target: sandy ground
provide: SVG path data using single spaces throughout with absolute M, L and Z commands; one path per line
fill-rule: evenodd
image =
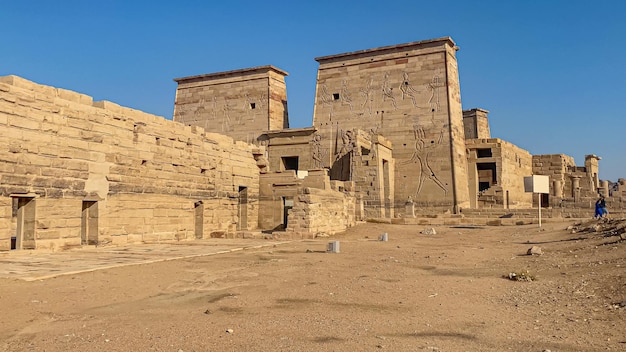
M 496 227 L 463 227 L 437 226 L 435 235 L 422 234 L 423 226 L 362 224 L 334 237 L 300 241 L 228 253 L 99 270 L 28 282 L 15 279 L 0 279 L 0 350 L 15 351 L 455 351 L 626 351 L 626 242 L 609 230 L 596 232 L 565 230 L 570 223 L 549 223 L 540 230 L 536 225 Z M 528 271 L 535 281 L 514 281 L 502 276 Z M 340 253 L 326 253 L 327 243 L 332 240 L 340 241 Z M 525 254 L 531 246 L 539 246 L 544 254 L 533 256 Z M 388 233 L 389 242 L 377 241 L 381 233 Z

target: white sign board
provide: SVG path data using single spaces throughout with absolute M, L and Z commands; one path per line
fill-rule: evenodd
M 541 175 L 534 175 L 532 176 L 528 176 L 524 177 L 524 186 L 525 192 L 542 193 L 549 194 L 549 176 Z

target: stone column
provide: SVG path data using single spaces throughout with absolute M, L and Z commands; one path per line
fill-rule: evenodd
M 600 180 L 600 184 L 599 193 L 605 197 L 608 197 L 609 195 L 609 182 L 605 180 L 601 181 Z
M 553 183 L 553 196 L 561 198 L 563 197 L 563 193 L 562 182 L 559 180 L 554 180 Z
M 581 177 L 579 176 L 572 176 L 572 198 L 573 196 L 575 202 L 578 202 L 580 199 L 580 181 Z

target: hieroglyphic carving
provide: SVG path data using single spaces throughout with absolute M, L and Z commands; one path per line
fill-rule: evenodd
M 312 149 L 311 147 L 312 152 L 313 166 L 314 169 L 321 169 L 326 166 L 324 161 L 328 154 L 328 148 L 324 148 L 322 142 L 323 137 L 319 134 L 315 134 L 312 139 L 311 144 L 312 142 Z
M 428 87 L 430 88 L 431 94 L 428 102 L 430 107 L 431 111 L 435 112 L 440 110 L 440 89 L 444 84 L 441 78 L 441 70 L 437 69 L 432 78 L 430 83 L 428 83 Z
M 341 105 L 348 105 L 351 112 L 353 112 L 352 100 L 347 86 L 347 81 L 345 78 L 342 82 L 341 90 L 340 91 L 340 95 Z
M 377 148 L 378 138 L 380 125 L 377 124 L 369 130 L 369 136 L 371 152 L 370 153 L 372 161 L 377 159 L 377 151 L 376 153 Z
M 332 94 L 329 93 L 328 90 L 326 83 L 323 83 L 320 88 L 321 88 L 321 93 L 319 96 L 319 98 L 322 104 L 322 106 L 327 106 L 329 109 L 329 115 L 332 119 L 333 113 Z
M 416 192 L 415 194 L 417 199 L 427 179 L 431 180 L 436 185 L 443 190 L 445 197 L 448 192 L 448 190 L 444 183 L 437 177 L 432 168 L 429 160 L 433 150 L 440 146 L 443 141 L 444 128 L 440 130 L 437 141 L 427 141 L 424 129 L 416 123 L 413 127 L 413 132 L 415 140 L 415 149 L 410 159 L 406 160 L 403 164 L 414 163 L 420 163 L 420 172 Z
M 414 88 L 412 84 L 410 83 L 409 76 L 407 72 L 403 72 L 403 78 L 399 88 L 402 94 L 400 99 L 404 100 L 405 96 L 411 99 L 411 101 L 414 107 L 418 107 L 416 96 L 414 95 L 418 94 L 418 90 Z
M 397 109 L 397 106 L 395 98 L 393 93 L 393 89 L 391 86 L 389 78 L 389 73 L 385 73 L 383 77 L 383 82 L 381 86 L 382 94 L 382 100 L 383 104 L 386 100 L 391 100 L 392 106 L 393 104 L 394 109 Z
M 373 101 L 372 92 L 373 88 L 372 87 L 373 83 L 373 79 L 370 78 L 367 82 L 365 87 L 360 89 L 359 90 L 359 94 L 364 97 L 363 98 L 363 102 L 361 105 L 364 114 L 366 110 L 367 109 L 369 117 L 370 116 L 372 116 L 372 99 Z
M 224 132 L 228 132 L 232 131 L 233 122 L 231 119 L 230 115 L 230 111 L 232 110 L 229 104 L 228 100 L 226 100 L 222 108 L 223 114 L 223 121 L 222 128 Z
M 176 113 L 175 120 L 177 121 L 181 121 L 185 116 L 187 112 L 187 108 L 186 105 L 182 104 L 180 104 L 176 106 Z
M 336 136 L 336 150 L 334 158 L 335 162 L 348 153 L 353 150 L 354 143 L 353 142 L 353 132 L 350 130 L 344 131 L 342 128 Z
M 243 110 L 247 112 L 248 115 L 250 115 L 254 116 L 256 111 L 255 112 L 256 108 L 252 108 L 252 104 L 256 104 L 256 102 L 252 99 L 250 97 L 248 93 L 245 93 L 244 96 Z

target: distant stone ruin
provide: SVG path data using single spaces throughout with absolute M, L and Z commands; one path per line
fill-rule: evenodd
M 591 218 L 597 197 L 605 196 L 612 216 L 623 216 L 626 186 L 623 178 L 614 184 L 598 179 L 599 156 L 587 155 L 584 166 L 576 166 L 572 157 L 561 154 L 535 155 L 501 139 L 491 137 L 487 110 L 475 108 L 463 111 L 461 104 L 455 42 L 446 37 L 317 58 L 319 66 L 312 127 L 289 129 L 285 71 L 267 66 L 178 78 L 173 121 L 105 101 L 95 102 L 91 97 L 68 90 L 40 85 L 13 75 L 0 78 L 0 250 L 27 249 L 60 249 L 82 246 L 258 235 L 295 238 L 332 235 L 365 220 L 412 224 L 515 223 L 534 217 L 539 198 L 524 192 L 523 176 L 550 175 L 550 194 L 540 195 L 545 217 Z

